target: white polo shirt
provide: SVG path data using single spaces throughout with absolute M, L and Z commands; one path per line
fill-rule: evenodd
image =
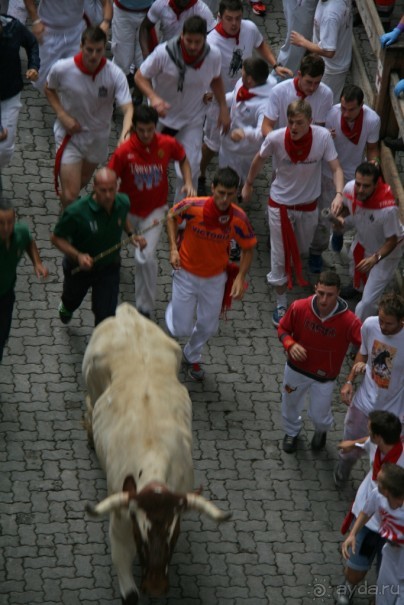
M 118 66 L 107 60 L 105 65 L 95 77 L 83 73 L 76 65 L 73 57 L 59 60 L 52 66 L 47 79 L 48 86 L 56 91 L 65 110 L 79 122 L 85 131 L 97 133 L 108 133 L 110 129 L 114 102 L 119 106 L 131 103 L 131 97 L 125 74 Z M 60 121 L 56 120 L 56 125 L 63 129 Z
M 341 127 L 341 107 L 340 103 L 331 108 L 327 116 L 325 125 L 327 129 L 335 129 L 334 143 L 337 150 L 339 160 L 343 170 L 346 182 L 354 179 L 357 166 L 364 161 L 366 148 L 367 143 L 378 143 L 379 137 L 381 120 L 377 113 L 366 105 L 363 105 L 363 116 L 362 131 L 357 144 L 352 143 L 343 133 Z M 331 172 L 327 164 L 324 168 L 324 174 L 331 177 Z
M 265 116 L 272 121 L 277 123 L 276 128 L 282 128 L 287 126 L 287 108 L 289 104 L 302 98 L 297 95 L 293 79 L 289 79 L 280 83 L 273 87 L 269 94 L 267 107 L 265 112 Z M 318 89 L 311 95 L 304 98 L 310 105 L 312 109 L 312 118 L 314 124 L 325 124 L 328 112 L 331 110 L 333 102 L 333 94 L 330 88 L 321 82 Z
M 221 61 L 220 52 L 216 47 L 212 46 L 200 69 L 186 68 L 185 76 L 182 91 L 178 91 L 179 70 L 167 53 L 166 48 L 167 42 L 157 46 L 141 65 L 140 70 L 143 76 L 153 80 L 153 84 L 156 94 L 170 104 L 170 108 L 167 112 L 167 116 L 158 120 L 165 126 L 179 130 L 187 125 L 203 124 L 206 108 L 203 102 L 204 93 L 209 89 L 212 79 L 220 76 Z
M 226 38 L 221 35 L 214 29 L 207 35 L 207 40 L 210 45 L 218 48 L 221 55 L 222 64 L 221 71 L 225 92 L 229 92 L 233 90 L 238 80 L 241 76 L 241 70 L 244 59 L 251 57 L 255 49 L 259 47 L 263 42 L 263 38 L 257 27 L 252 21 L 243 20 L 241 22 L 238 45 L 235 38 Z
M 160 38 L 160 42 L 168 41 L 169 39 L 182 33 L 183 25 L 186 19 L 196 15 L 205 19 L 207 23 L 207 30 L 208 32 L 215 27 L 216 21 L 209 8 L 202 0 L 198 0 L 193 6 L 186 10 L 182 11 L 178 17 L 169 6 L 169 0 L 155 0 L 151 6 L 147 14 L 148 19 L 154 24 L 159 23 L 160 30 L 161 34 Z
M 313 138 L 312 145 L 309 155 L 303 162 L 293 163 L 286 151 L 284 143 L 286 128 L 277 129 L 270 133 L 264 141 L 259 152 L 261 157 L 265 158 L 271 155 L 276 159 L 276 177 L 271 186 L 270 191 L 271 198 L 278 203 L 290 206 L 312 202 L 318 198 L 321 192 L 322 160 L 329 161 L 337 159 L 337 153 L 330 134 L 325 128 L 318 126 L 312 126 Z

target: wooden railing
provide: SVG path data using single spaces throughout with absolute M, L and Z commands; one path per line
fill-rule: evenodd
M 394 87 L 400 79 L 404 78 L 404 33 L 396 43 L 384 49 L 381 46 L 379 38 L 384 32 L 373 0 L 356 0 L 356 4 L 377 63 L 375 81 L 371 84 L 365 68 L 362 57 L 355 39 L 353 39 L 353 62 L 352 67 L 353 81 L 364 90 L 366 103 L 380 115 L 381 121 L 381 128 L 380 135 L 381 139 L 387 136 L 397 137 L 404 136 L 404 101 L 397 98 L 393 92 Z M 390 149 L 381 142 L 381 166 L 385 180 L 390 184 L 395 195 L 399 202 L 402 222 L 404 222 L 404 188 L 398 172 L 394 157 Z

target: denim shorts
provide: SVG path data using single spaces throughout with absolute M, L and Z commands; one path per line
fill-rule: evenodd
M 377 570 L 379 570 L 381 562 L 381 552 L 385 542 L 385 540 L 377 533 L 364 526 L 356 536 L 356 542 L 355 555 L 351 552 L 349 560 L 347 562 L 347 567 L 357 571 L 369 571 L 376 556 L 377 558 Z

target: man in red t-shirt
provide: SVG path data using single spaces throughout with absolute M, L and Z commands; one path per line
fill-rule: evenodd
M 121 180 L 119 191 L 129 195 L 131 205 L 128 217 L 135 231 L 141 231 L 154 223 L 156 227 L 146 232 L 147 250 L 134 252 L 136 267 L 136 304 L 138 311 L 149 318 L 154 308 L 157 278 L 157 262 L 155 253 L 162 227 L 162 219 L 167 209 L 168 183 L 167 172 L 170 161 L 178 161 L 184 182 L 182 192 L 187 196 L 194 196 L 191 171 L 183 146 L 171 136 L 156 133 L 158 114 L 156 110 L 149 106 L 142 105 L 137 107 L 134 114 L 130 138 L 117 148 L 110 159 L 108 166 L 113 169 Z
M 235 239 L 242 250 L 239 269 L 231 288 L 230 296 L 235 299 L 242 299 L 244 292 L 245 278 L 251 264 L 257 241 L 245 212 L 233 203 L 237 195 L 239 176 L 233 169 L 227 167 L 218 170 L 212 182 L 212 197 L 188 198 L 176 204 L 168 218 L 167 227 L 170 249 L 170 262 L 174 269 L 172 299 L 166 311 L 166 323 L 172 335 L 178 337 L 190 337 L 184 348 L 183 356 L 189 375 L 193 380 L 200 381 L 204 379 L 204 371 L 199 365 L 202 349 L 207 340 L 217 332 L 225 287 L 228 276 L 229 247 L 231 239 Z M 186 223 L 180 247 L 178 251 L 177 240 L 178 226 L 184 219 Z M 193 317 L 196 309 L 196 323 Z

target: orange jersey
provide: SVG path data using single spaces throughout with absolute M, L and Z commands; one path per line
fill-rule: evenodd
M 225 271 L 229 258 L 229 248 L 231 239 L 235 239 L 243 251 L 256 246 L 257 241 L 251 225 L 244 211 L 232 203 L 233 214 L 228 226 L 224 231 L 220 227 L 206 229 L 203 218 L 203 206 L 208 198 L 187 198 L 178 203 L 172 209 L 178 214 L 176 218 L 179 224 L 186 219 L 186 225 L 179 253 L 182 268 L 191 273 L 201 277 L 212 277 Z

